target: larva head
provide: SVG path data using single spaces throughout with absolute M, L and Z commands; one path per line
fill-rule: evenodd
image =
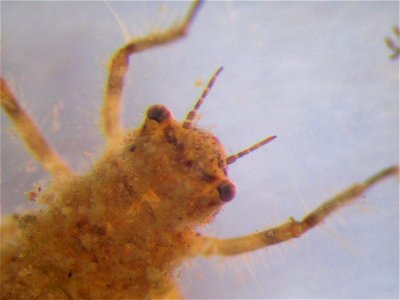
M 227 177 L 226 160 L 225 150 L 217 138 L 210 133 L 194 127 L 184 128 L 183 124 L 175 120 L 171 112 L 162 105 L 154 105 L 147 110 L 147 115 L 142 128 L 138 129 L 130 140 L 130 144 L 126 144 L 126 153 L 129 152 L 141 179 L 156 200 L 153 209 L 158 210 L 156 219 L 163 219 L 184 224 L 193 223 L 200 224 L 208 221 L 221 207 L 225 203 L 234 198 L 236 189 L 235 184 Z
M 180 226 L 195 225 L 207 222 L 217 213 L 224 203 L 231 201 L 234 197 L 236 192 L 236 186 L 227 176 L 227 164 L 231 164 L 241 157 L 253 151 L 272 140 L 275 136 L 270 137 L 251 147 L 227 158 L 224 148 L 215 136 L 204 130 L 194 127 L 192 123 L 196 113 L 209 92 L 222 68 L 219 68 L 211 79 L 194 107 L 189 113 L 183 123 L 177 122 L 170 111 L 162 105 L 155 105 L 149 108 L 142 128 L 134 132 L 132 136 L 127 135 L 123 149 L 125 160 L 128 159 L 124 165 L 130 167 L 134 175 L 132 179 L 136 191 L 150 204 L 152 213 L 157 221 Z M 134 184 L 135 180 L 139 184 Z

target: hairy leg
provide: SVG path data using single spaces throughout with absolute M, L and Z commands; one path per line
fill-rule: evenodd
M 48 143 L 35 123 L 20 105 L 15 97 L 10 90 L 5 80 L 1 78 L 0 79 L 1 105 L 11 119 L 18 130 L 28 148 L 36 158 L 43 164 L 44 168 L 48 171 L 55 177 L 67 174 L 72 174 L 72 170 L 70 168 L 62 159 L 51 147 Z
M 129 60 L 130 55 L 140 52 L 147 49 L 167 44 L 185 36 L 188 32 L 192 22 L 201 5 L 201 1 L 195 1 L 193 4 L 184 20 L 177 26 L 172 27 L 162 32 L 152 33 L 144 37 L 133 40 L 118 50 L 111 60 L 109 71 L 109 75 L 105 93 L 105 100 L 102 112 L 103 124 L 106 137 L 108 142 L 112 142 L 120 137 L 122 133 L 121 115 L 122 93 L 125 76 L 128 70 Z
M 363 194 L 364 192 L 375 184 L 388 177 L 393 176 L 399 173 L 399 166 L 393 166 L 379 172 L 362 183 L 354 185 L 327 201 L 303 218 L 303 221 L 297 221 L 291 217 L 287 222 L 277 227 L 253 234 L 235 238 L 225 239 L 221 239 L 209 237 L 203 237 L 200 243 L 195 250 L 198 254 L 206 256 L 218 255 L 227 256 L 236 255 L 257 250 L 265 247 L 290 240 L 290 239 L 299 237 L 309 230 L 323 222 L 327 217 L 340 208 L 350 203 Z

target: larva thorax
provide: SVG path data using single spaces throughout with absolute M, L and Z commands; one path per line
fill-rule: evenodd
M 130 274 L 124 275 L 126 286 L 131 286 L 131 294 L 139 296 L 148 294 L 151 290 L 160 291 L 168 290 L 173 270 L 186 258 L 194 255 L 193 247 L 199 237 L 195 231 L 196 226 L 210 221 L 224 203 L 232 199 L 235 193 L 235 185 L 226 176 L 225 150 L 214 135 L 195 127 L 184 128 L 182 124 L 175 120 L 171 112 L 163 106 L 155 105 L 148 110 L 146 119 L 140 128 L 128 132 L 115 144 L 83 179 L 91 188 L 87 195 L 79 195 L 79 202 L 75 206 L 82 207 L 76 211 L 79 217 L 75 218 L 75 224 L 70 224 L 80 238 L 89 239 L 88 245 L 100 247 L 89 251 L 101 255 L 102 271 L 108 273 L 119 266 Z M 107 264 L 114 257 L 124 260 Z M 82 209 L 83 199 L 87 199 L 86 207 Z M 76 198 L 69 195 L 66 200 Z M 111 248 L 113 253 L 108 253 Z

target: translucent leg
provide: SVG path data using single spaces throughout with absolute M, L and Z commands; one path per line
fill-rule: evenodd
M 368 189 L 385 178 L 399 173 L 399 166 L 393 166 L 381 171 L 364 182 L 359 184 L 355 184 L 346 190 L 327 201 L 309 214 L 300 222 L 292 218 L 283 225 L 250 235 L 234 238 L 226 239 L 222 239 L 207 237 L 203 237 L 198 249 L 199 254 L 206 256 L 216 255 L 229 256 L 250 252 L 295 238 L 299 237 L 309 230 L 323 222 L 327 217 L 340 208 L 353 201 L 364 193 Z
M 121 136 L 122 132 L 121 116 L 122 92 L 125 76 L 128 70 L 129 60 L 130 55 L 140 52 L 144 50 L 172 42 L 186 35 L 194 18 L 200 7 L 202 1 L 195 1 L 189 11 L 185 19 L 177 26 L 172 27 L 162 32 L 156 33 L 152 33 L 144 37 L 133 40 L 118 50 L 113 57 L 110 64 L 108 81 L 105 93 L 105 101 L 102 112 L 105 134 L 108 142 L 118 139 Z
M 45 169 L 51 173 L 55 177 L 61 175 L 72 174 L 72 170 L 70 168 L 51 147 L 47 142 L 35 123 L 20 105 L 12 93 L 4 80 L 1 77 L 0 80 L 1 105 L 11 119 L 18 130 L 28 148 L 33 154 L 43 165 Z

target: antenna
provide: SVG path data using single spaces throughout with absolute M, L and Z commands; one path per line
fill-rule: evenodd
M 245 155 L 250 154 L 248 153 L 252 152 L 276 138 L 276 136 L 271 136 L 254 145 L 236 154 L 230 156 L 224 159 L 227 165 L 228 164 L 232 164 L 238 159 Z
M 204 101 L 211 89 L 219 74 L 223 69 L 223 67 L 219 67 L 210 80 L 207 85 L 199 99 L 197 101 L 194 107 L 188 114 L 185 119 L 183 123 L 183 128 L 190 128 L 197 111 L 200 107 Z

